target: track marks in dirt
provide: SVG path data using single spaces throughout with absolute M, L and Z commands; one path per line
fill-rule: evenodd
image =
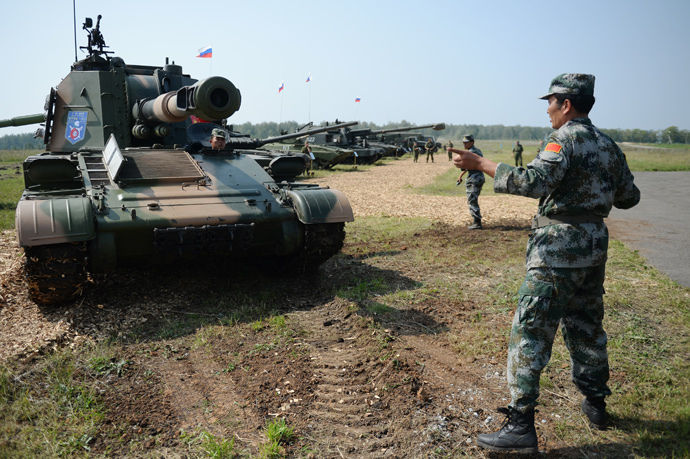
M 377 332 L 368 328 L 361 317 L 347 311 L 346 302 L 341 300 L 339 308 L 337 304 L 311 311 L 309 320 L 300 320 L 305 332 L 304 344 L 308 346 L 312 366 L 314 386 L 313 399 L 307 409 L 307 434 L 314 438 L 333 439 L 333 443 L 321 445 L 324 454 L 333 455 L 338 453 L 348 455 L 385 450 L 389 445 L 386 437 L 389 427 L 390 418 L 384 392 L 386 388 L 386 375 L 395 360 L 386 363 L 368 353 L 370 341 L 376 339 Z

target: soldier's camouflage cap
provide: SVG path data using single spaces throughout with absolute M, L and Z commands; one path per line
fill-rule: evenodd
M 594 96 L 594 87 L 595 77 L 594 75 L 575 73 L 566 73 L 555 77 L 551 82 L 548 94 L 544 95 L 539 99 L 548 99 L 551 95 L 558 94 Z
M 463 143 L 468 142 L 473 142 L 474 140 L 474 139 L 473 135 L 469 134 L 470 135 L 465 135 L 462 140 Z
M 225 131 L 221 129 L 215 128 L 214 128 L 211 133 L 212 136 L 221 138 L 226 139 L 227 136 Z

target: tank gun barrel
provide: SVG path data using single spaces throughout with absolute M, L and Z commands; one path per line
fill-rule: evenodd
M 287 140 L 294 139 L 337 129 L 350 126 L 357 125 L 358 121 L 349 122 L 314 128 L 303 129 L 293 133 L 262 139 L 249 139 L 245 137 L 234 138 L 232 137 L 228 138 L 226 144 L 226 148 L 231 149 L 257 149 L 267 144 Z
M 434 123 L 436 124 L 431 124 L 419 126 L 413 126 L 397 128 L 376 130 L 366 129 L 352 130 L 351 134 L 356 136 L 367 135 L 374 135 L 390 133 L 410 131 L 410 130 L 430 128 L 434 130 L 441 130 L 445 129 L 445 123 Z
M 298 131 L 294 133 L 273 137 L 262 140 L 263 144 L 283 141 L 310 135 L 329 131 L 351 126 L 358 124 L 358 121 L 349 121 L 351 122 L 340 123 L 322 127 L 310 128 Z
M 152 123 L 159 122 L 181 122 L 189 116 L 194 115 L 206 120 L 220 120 L 228 117 L 238 110 L 241 104 L 241 96 L 239 91 L 230 81 L 223 77 L 215 76 L 199 81 L 191 86 L 184 86 L 178 90 L 165 93 L 153 99 L 146 99 L 141 101 L 132 108 L 134 117 L 144 122 Z
M 0 128 L 4 127 L 17 126 L 21 126 L 41 123 L 45 122 L 45 116 L 42 114 L 34 114 L 32 115 L 28 115 L 15 117 L 8 119 L 0 120 Z

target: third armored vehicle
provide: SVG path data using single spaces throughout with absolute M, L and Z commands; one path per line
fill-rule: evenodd
M 276 180 L 251 155 L 243 154 L 237 146 L 216 151 L 190 142 L 187 132 L 191 115 L 219 123 L 241 107 L 240 91 L 224 77 L 212 77 L 198 81 L 183 73 L 181 66 L 166 63 L 163 67 L 126 64 L 122 58 L 109 56 L 99 27 L 101 16 L 94 28 L 90 18 L 83 24 L 89 35 L 88 57 L 73 64 L 69 73 L 48 96 L 44 114 L 0 121 L 0 126 L 45 122 L 43 136 L 47 152 L 27 158 L 23 164 L 25 190 L 17 206 L 16 221 L 19 243 L 24 248 L 30 296 L 38 303 L 67 302 L 82 292 L 88 273 L 107 273 L 127 264 L 168 263 L 181 259 L 213 260 L 215 256 L 256 261 L 263 266 L 301 271 L 318 267 L 341 249 L 345 237 L 344 224 L 354 220 L 349 201 L 342 192 L 309 184 Z
M 441 130 L 445 129 L 445 123 L 438 123 L 419 126 L 413 126 L 387 129 L 373 130 L 365 128 L 361 129 L 354 129 L 350 131 L 350 135 L 354 137 L 357 142 L 361 143 L 366 139 L 368 145 L 373 147 L 384 148 L 386 156 L 398 156 L 406 151 L 404 144 L 396 144 L 394 141 L 400 133 L 406 132 L 417 129 L 423 129 L 430 128 L 434 130 Z

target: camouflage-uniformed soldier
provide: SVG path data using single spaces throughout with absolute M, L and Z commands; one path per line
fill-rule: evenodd
M 418 162 L 419 152 L 420 154 L 420 149 L 416 140 L 414 141 L 413 142 L 413 148 L 414 158 L 414 162 Z
M 447 152 L 448 156 L 448 160 L 451 161 L 452 159 L 452 152 L 448 149 L 455 147 L 450 139 L 447 144 L 444 147 L 444 148 Z
M 473 219 L 473 223 L 467 228 L 472 230 L 477 229 L 482 229 L 482 219 L 478 201 L 485 179 L 484 173 L 480 170 L 463 170 L 458 180 L 458 184 L 460 184 L 465 173 L 469 173 L 466 183 L 467 204 L 471 215 Z M 464 135 L 462 140 L 465 150 L 469 151 L 483 158 L 482 152 L 474 146 L 475 141 L 473 135 Z M 452 154 L 451 146 L 448 151 Z
M 433 157 L 435 146 L 435 144 L 431 138 L 429 139 L 428 139 L 425 145 L 426 155 L 427 153 L 426 160 L 427 164 L 429 162 L 429 158 L 431 158 L 432 164 L 434 161 L 434 157 Z
M 515 162 L 515 166 L 518 167 L 518 162 L 520 167 L 524 166 L 523 165 L 522 157 L 523 151 L 523 147 L 518 140 L 516 143 L 515 147 L 513 149 L 513 154 Z
M 309 156 L 309 159 L 306 167 L 304 173 L 306 175 L 312 175 L 311 168 L 312 170 L 312 160 L 313 156 L 312 153 L 312 149 L 308 141 L 305 141 L 305 143 L 302 149 L 301 148 L 301 153 L 305 154 Z
M 564 74 L 553 79 L 548 94 L 541 98 L 549 101 L 547 111 L 555 131 L 548 135 L 538 156 L 523 169 L 495 162 L 458 150 L 454 161 L 457 167 L 481 169 L 495 178 L 494 191 L 539 198 L 538 215 L 534 218 L 527 248 L 525 280 L 519 290 L 519 300 L 511 331 L 507 375 L 512 399 L 509 407 L 500 409 L 508 418 L 503 427 L 496 433 L 479 435 L 477 443 L 482 447 L 502 451 L 537 452 L 537 438 L 534 426 L 534 408 L 538 402 L 540 373 L 549 361 L 552 344 L 559 324 L 572 361 L 572 380 L 583 395 L 581 409 L 595 428 L 606 429 L 607 419 L 604 397 L 612 393 L 607 385 L 609 370 L 606 345 L 607 336 L 603 328 L 603 286 L 608 243 L 608 232 L 604 221 L 613 206 L 626 210 L 639 202 L 640 194 L 623 154 L 615 142 L 592 125 L 588 115 L 594 103 L 594 75 Z

